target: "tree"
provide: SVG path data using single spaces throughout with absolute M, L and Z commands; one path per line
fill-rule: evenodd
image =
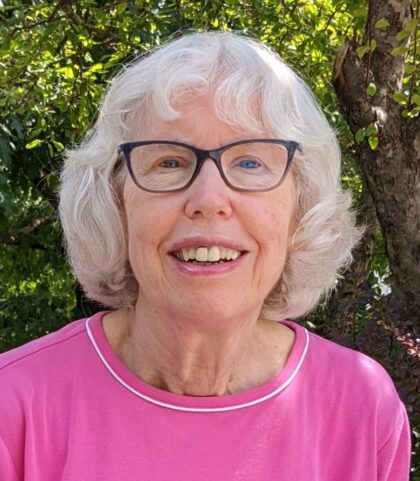
M 418 0 L 415 13 L 411 2 L 396 3 L 384 0 L 369 1 L 369 8 L 362 42 L 345 40 L 337 59 L 334 74 L 334 84 L 342 112 L 356 140 L 357 160 L 363 172 L 365 182 L 374 203 L 377 216 L 384 236 L 386 250 L 392 273 L 392 287 L 405 315 L 418 321 L 420 308 L 420 172 L 418 167 L 420 162 L 420 100 L 416 67 L 417 40 L 417 29 L 419 6 Z
M 419 2 L 404 1 L 399 3 L 383 0 L 370 0 L 362 38 L 345 39 L 336 59 L 333 80 L 341 110 L 355 138 L 356 157 L 362 171 L 368 205 L 373 207 L 380 225 L 390 269 L 392 293 L 389 297 L 392 303 L 379 310 L 380 325 L 393 332 L 404 342 L 412 353 L 418 355 L 418 345 L 403 332 L 418 336 L 420 303 L 420 101 L 417 65 Z M 404 373 L 400 378 L 411 379 L 411 386 L 419 385 L 419 364 L 407 362 L 399 358 L 399 366 Z M 409 389 L 406 399 L 411 398 L 414 412 L 419 412 L 419 395 L 416 389 Z M 358 253 L 358 263 L 366 261 L 363 252 L 367 242 L 367 238 Z M 388 355 L 387 359 L 395 362 L 397 357 Z M 371 337 L 374 331 L 371 325 L 368 333 Z M 418 419 L 412 423 L 419 429 Z M 375 217 L 371 207 L 370 218 Z

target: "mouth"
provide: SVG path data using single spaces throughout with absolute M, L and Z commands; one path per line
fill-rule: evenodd
M 209 266 L 219 264 L 225 264 L 233 262 L 246 253 L 246 251 L 241 251 L 221 246 L 214 245 L 210 246 L 201 246 L 185 248 L 170 253 L 178 260 L 184 263 L 200 265 L 201 266 Z

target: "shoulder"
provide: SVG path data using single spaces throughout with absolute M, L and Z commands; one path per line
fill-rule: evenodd
M 340 345 L 313 333 L 308 333 L 308 348 L 298 376 L 299 413 L 304 415 L 317 430 L 328 433 L 329 447 L 335 445 L 343 447 L 340 451 L 346 456 L 356 456 L 356 465 L 365 459 L 367 464 L 376 462 L 380 479 L 407 479 L 410 451 L 410 431 L 406 409 L 389 374 L 379 362 L 360 352 Z M 351 453 L 345 450 L 351 447 Z
M 13 349 L 4 353 L 0 354 L 0 373 L 15 365 L 20 365 L 27 362 L 31 363 L 35 360 L 53 355 L 55 350 L 61 347 L 65 349 L 68 343 L 85 332 L 85 326 L 86 318 L 71 322 L 59 330 L 29 342 L 19 347 Z
M 64 401 L 69 399 L 77 393 L 81 385 L 85 386 L 88 373 L 91 368 L 93 355 L 90 341 L 86 332 L 86 320 L 82 319 L 70 323 L 59 330 L 0 355 L 0 412 L 2 413 L 0 425 L 0 438 L 5 442 L 19 445 L 19 436 L 23 436 L 29 425 L 33 426 L 44 418 L 46 410 L 51 418 L 63 415 Z
M 57 420 L 57 426 L 61 425 L 66 416 L 65 401 L 70 400 L 75 390 L 81 374 L 89 363 L 89 341 L 86 333 L 85 318 L 70 323 L 59 330 L 0 355 L 0 445 L 13 460 L 12 464 L 22 469 L 25 451 L 32 442 L 44 443 L 46 420 Z M 48 442 L 52 439 L 49 433 Z
M 372 358 L 363 353 L 329 340 L 313 332 L 308 330 L 299 323 L 291 321 L 281 321 L 294 330 L 298 340 L 303 344 L 302 339 L 306 339 L 302 366 L 308 374 L 315 374 L 312 379 L 321 379 L 324 381 L 358 384 L 360 383 L 377 385 L 378 380 L 383 381 L 384 383 L 393 385 L 391 378 L 381 364 Z
M 336 381 L 338 376 L 343 382 L 347 381 L 353 385 L 365 384 L 372 384 L 372 388 L 378 385 L 378 381 L 388 384 L 389 383 L 393 384 L 389 375 L 382 365 L 377 361 L 363 353 L 328 340 L 314 333 L 309 333 L 310 342 L 309 357 L 315 368 L 317 366 L 329 375 L 332 375 Z
M 360 431 L 366 430 L 366 436 L 373 434 L 368 430 L 375 429 L 379 445 L 400 431 L 403 425 L 407 423 L 406 411 L 391 377 L 380 363 L 365 354 L 329 341 L 314 333 L 309 333 L 309 345 L 305 366 L 306 381 L 311 387 L 313 394 L 312 400 L 328 407 L 331 412 L 340 417 L 340 422 L 347 418 L 347 426 L 349 430 L 354 428 Z
M 307 375 L 316 380 L 312 384 L 318 392 L 322 391 L 321 397 L 335 409 L 362 423 L 367 420 L 371 423 L 375 423 L 382 439 L 386 439 L 395 428 L 405 420 L 405 409 L 393 381 L 388 373 L 380 363 L 368 356 L 355 350 L 342 346 L 310 332 L 307 360 Z
M 5 402 L 9 404 L 17 401 L 21 402 L 25 399 L 39 397 L 44 392 L 51 392 L 48 386 L 52 384 L 57 387 L 71 380 L 75 373 L 82 372 L 84 363 L 89 356 L 90 349 L 90 342 L 86 332 L 86 319 L 81 319 L 68 324 L 59 330 L 4 353 L 0 355 L 0 400 L 0 411 Z

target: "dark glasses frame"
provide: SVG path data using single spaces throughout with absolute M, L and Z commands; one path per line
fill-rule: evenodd
M 139 141 L 123 143 L 118 146 L 119 153 L 123 154 L 130 176 L 136 185 L 142 190 L 153 193 L 159 193 L 176 192 L 184 190 L 190 187 L 199 174 L 203 164 L 208 159 L 213 160 L 222 178 L 228 187 L 236 191 L 249 192 L 263 192 L 272 190 L 279 186 L 284 180 L 291 166 L 294 155 L 296 151 L 302 152 L 302 147 L 299 142 L 279 139 L 268 139 L 249 139 L 230 143 L 217 149 L 207 150 L 199 149 L 195 147 L 181 142 L 173 141 L 157 140 Z M 236 146 L 255 142 L 262 143 L 283 145 L 287 150 L 288 154 L 286 169 L 280 180 L 272 187 L 260 189 L 250 189 L 237 187 L 231 184 L 223 172 L 221 161 L 222 154 L 228 149 Z M 156 145 L 172 145 L 185 148 L 193 152 L 197 159 L 195 169 L 190 180 L 183 186 L 179 188 L 166 190 L 158 190 L 146 188 L 139 184 L 134 173 L 131 163 L 131 151 L 137 147 L 153 144 Z

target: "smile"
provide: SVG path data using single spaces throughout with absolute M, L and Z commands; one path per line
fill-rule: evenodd
M 215 245 L 207 247 L 203 246 L 198 247 L 186 248 L 174 252 L 173 255 L 179 260 L 184 262 L 201 263 L 221 263 L 233 261 L 237 259 L 242 255 L 241 251 Z

